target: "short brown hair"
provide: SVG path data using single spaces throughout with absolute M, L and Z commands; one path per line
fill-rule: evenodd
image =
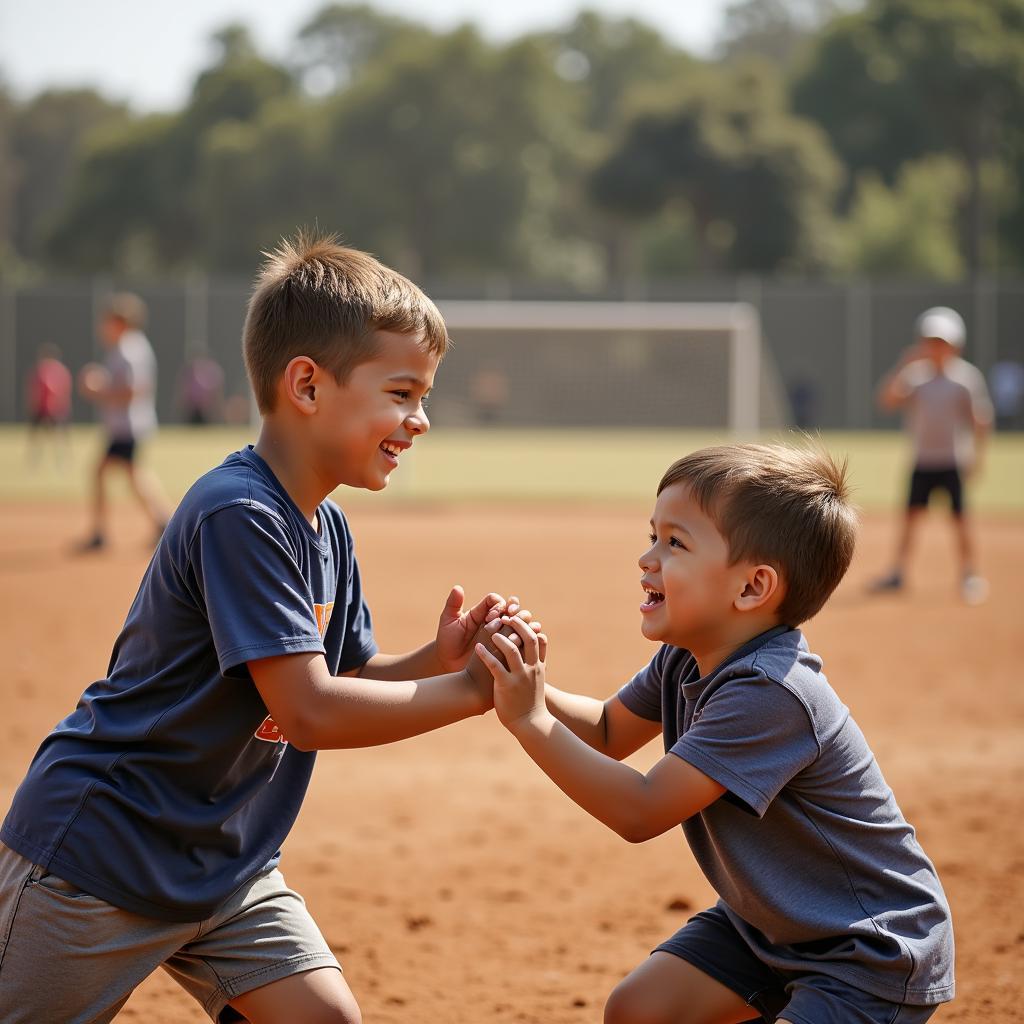
M 108 296 L 103 307 L 104 315 L 121 321 L 128 329 L 141 329 L 145 325 L 148 314 L 146 303 L 136 294 L 129 292 L 119 292 Z
M 432 301 L 415 285 L 368 254 L 339 244 L 335 236 L 320 236 L 302 230 L 292 239 L 283 239 L 275 251 L 264 254 L 266 258 L 249 301 L 243 335 L 243 350 L 248 375 L 261 413 L 273 411 L 277 382 L 290 360 L 300 355 L 309 356 L 343 383 L 356 366 L 373 358 L 378 347 L 373 333 L 379 330 L 408 334 L 422 333 L 428 350 L 443 355 L 449 343 L 443 319 Z
M 729 547 L 730 565 L 742 560 L 761 561 L 773 565 L 781 575 L 785 590 L 778 612 L 780 621 L 795 627 L 817 613 L 845 574 L 853 555 L 858 518 L 849 498 L 846 459 L 839 464 L 819 446 L 794 447 L 779 445 L 737 444 L 705 448 L 676 461 L 664 474 L 656 493 L 676 483 L 686 483 L 699 506 L 713 521 Z

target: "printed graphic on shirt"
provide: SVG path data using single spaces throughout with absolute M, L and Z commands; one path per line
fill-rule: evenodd
M 266 742 L 287 744 L 287 740 L 272 716 L 268 715 L 254 734 L 255 738 Z M 313 604 L 314 611 L 320 636 L 324 636 L 331 617 L 335 602 L 329 602 L 325 604 Z

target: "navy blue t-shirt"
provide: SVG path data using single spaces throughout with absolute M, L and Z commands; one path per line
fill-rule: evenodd
M 232 455 L 194 484 L 171 519 L 113 648 L 106 677 L 88 686 L 75 711 L 55 727 L 35 756 L 0 831 L 3 843 L 95 896 L 133 912 L 172 921 L 201 921 L 249 879 L 273 865 L 302 804 L 316 755 L 294 749 L 276 727 L 247 669 L 247 661 L 296 652 L 323 652 L 333 675 L 361 666 L 376 652 L 369 611 L 364 601 L 351 537 L 342 511 L 329 500 L 318 506 L 319 534 L 312 528 L 261 458 L 250 447 Z

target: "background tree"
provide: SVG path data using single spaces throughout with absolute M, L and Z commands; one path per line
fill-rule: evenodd
M 865 275 L 908 276 L 951 281 L 961 277 L 964 270 L 964 259 L 958 239 L 956 208 L 966 189 L 966 174 L 962 164 L 949 156 L 930 156 L 903 165 L 891 188 L 875 172 L 864 172 L 859 178 L 849 215 L 840 229 L 837 266 L 841 269 Z
M 1007 159 L 1009 142 L 1020 133 L 1024 117 L 1024 0 L 873 0 L 864 11 L 839 21 L 827 29 L 809 66 L 794 86 L 794 108 L 820 122 L 854 178 L 863 169 L 876 168 L 890 184 L 903 163 L 930 153 L 950 152 L 963 161 L 968 177 L 964 201 L 964 245 L 969 271 L 980 270 L 986 248 L 991 250 L 992 220 L 984 192 L 983 168 L 987 161 Z
M 383 13 L 366 4 L 330 4 L 320 9 L 299 31 L 293 49 L 293 65 L 297 75 L 311 94 L 318 96 L 339 91 L 353 84 L 369 64 L 385 58 L 391 47 L 428 43 L 433 34 L 425 25 L 404 18 Z
M 47 90 L 8 113 L 7 160 L 1 162 L 10 180 L 12 207 L 9 224 L 9 242 L 24 260 L 31 262 L 41 258 L 45 236 L 54 212 L 63 204 L 79 167 L 85 141 L 94 135 L 128 124 L 129 116 L 125 106 L 110 103 L 92 90 Z
M 659 213 L 673 198 L 686 202 L 697 231 L 701 270 L 742 269 L 767 271 L 791 268 L 815 269 L 826 261 L 821 245 L 839 169 L 823 136 L 814 127 L 791 116 L 786 109 L 781 82 L 773 69 L 761 64 L 748 64 L 740 70 L 706 74 L 682 103 L 635 118 L 617 150 L 595 173 L 592 185 L 595 202 L 640 221 Z
M 202 249 L 202 227 L 195 216 L 199 200 L 194 191 L 200 156 L 208 134 L 221 124 L 250 122 L 269 104 L 296 91 L 294 81 L 286 71 L 258 56 L 245 29 L 230 25 L 212 37 L 218 52 L 214 64 L 197 77 L 189 102 L 180 114 L 151 116 L 119 125 L 115 130 L 92 134 L 73 186 L 47 237 L 46 253 L 56 265 L 85 269 L 93 265 L 114 269 L 126 264 L 152 270 L 190 266 Z
M 735 0 L 725 8 L 717 45 L 720 59 L 729 61 L 750 56 L 759 56 L 771 61 L 781 68 L 789 68 L 826 23 L 862 4 L 860 0 Z
M 543 153 L 556 144 L 563 117 L 551 98 L 558 86 L 540 48 L 526 41 L 502 48 L 489 47 L 471 28 L 392 51 L 387 61 L 367 69 L 362 80 L 328 107 L 326 157 L 337 172 L 336 200 L 327 207 L 347 234 L 421 277 L 444 273 L 478 278 L 496 267 L 514 269 L 525 264 L 524 238 L 531 177 L 548 173 Z

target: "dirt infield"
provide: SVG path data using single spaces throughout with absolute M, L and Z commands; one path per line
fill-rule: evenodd
M 282 870 L 305 897 L 342 962 L 369 1024 L 580 1024 L 600 1021 L 604 998 L 619 978 L 712 896 L 676 830 L 642 846 L 629 846 L 570 804 L 520 752 L 491 716 L 386 748 L 322 753 L 306 806 L 284 851 Z M 938 868 L 955 911 L 959 998 L 934 1019 L 975 1024 L 1020 1020 L 1024 988 L 1024 688 L 1019 681 L 1024 632 L 1020 587 L 1024 574 L 1024 522 L 991 518 L 980 525 L 981 549 L 993 596 L 985 606 L 967 609 L 956 600 L 947 524 L 935 513 L 924 530 L 909 594 L 868 600 L 863 585 L 884 564 L 894 528 L 890 519 L 867 518 L 853 569 L 829 606 L 806 630 L 834 685 L 862 725 L 904 810 Z M 650 657 L 655 648 L 639 636 L 637 556 L 645 545 L 647 505 L 623 507 L 440 507 L 376 510 L 365 504 L 350 515 L 381 649 L 405 650 L 431 637 L 448 585 L 460 581 L 473 599 L 487 588 L 520 593 L 550 635 L 549 676 L 557 685 L 604 697 Z M 145 527 L 119 506 L 123 535 L 110 553 L 86 558 L 64 554 L 86 518 L 80 507 L 12 505 L 0 508 L 0 593 L 6 666 L 0 678 L 8 740 L 0 764 L 0 804 L 6 805 L 41 737 L 73 705 L 83 687 L 104 672 L 111 644 L 146 564 Z M 207 1019 L 173 983 L 160 973 L 140 986 L 117 1020 L 172 1024 Z M 660 751 L 652 744 L 632 760 L 639 766 L 651 764 Z

